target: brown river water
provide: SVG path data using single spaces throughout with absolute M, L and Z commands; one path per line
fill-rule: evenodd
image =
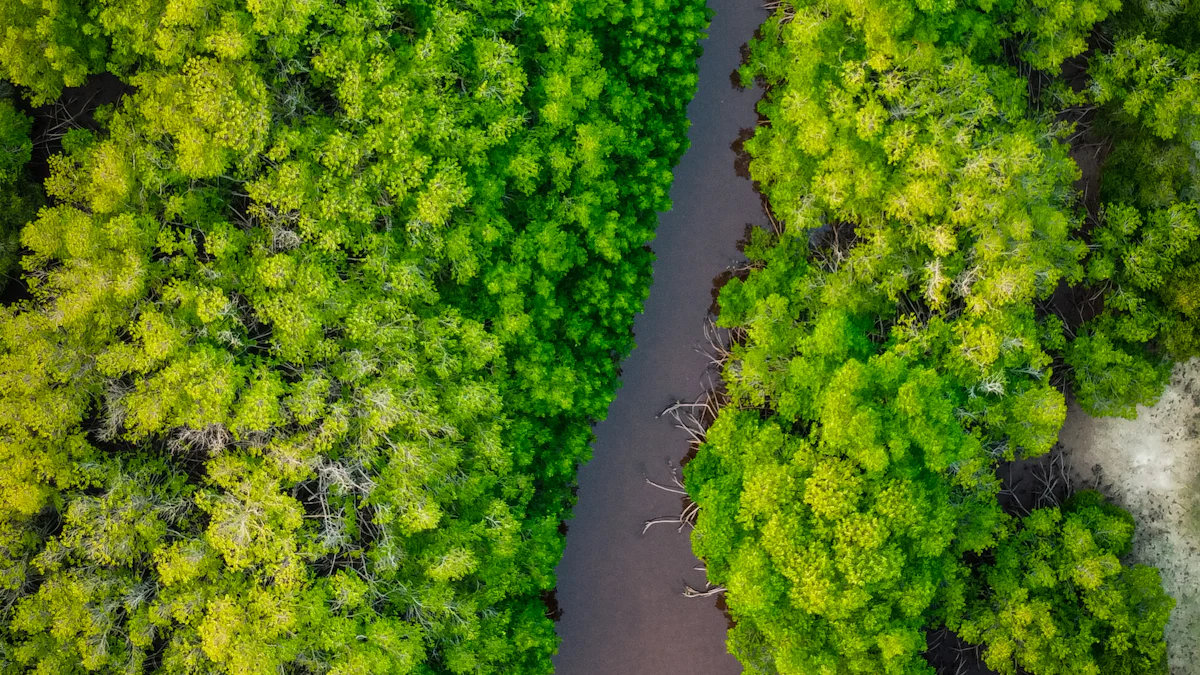
M 699 64 L 699 89 L 689 108 L 691 146 L 674 172 L 673 211 L 662 214 L 656 240 L 651 245 L 657 256 L 650 295 L 634 326 L 637 347 L 623 364 L 622 385 L 605 421 L 597 425 L 593 459 L 579 472 L 578 502 L 569 525 L 565 554 L 559 566 L 557 600 L 563 615 L 557 626 L 562 642 L 555 664 L 558 675 L 733 675 L 742 669 L 725 648 L 726 620 L 713 598 L 691 599 L 681 596 L 685 583 L 702 590 L 706 580 L 690 550 L 689 537 L 671 525 L 659 525 L 642 535 L 644 520 L 680 513 L 680 497 L 648 486 L 645 478 L 669 485 L 672 462 L 677 466 L 688 450 L 688 435 L 657 414 L 678 400 L 692 400 L 703 391 L 707 359 L 695 349 L 704 343 L 703 322 L 711 304 L 714 279 L 742 258 L 736 247 L 748 224 L 766 224 L 759 198 L 750 181 L 738 176 L 732 144 L 756 123 L 755 105 L 762 92 L 732 88 L 730 74 L 740 65 L 740 50 L 767 16 L 757 0 L 709 0 L 715 13 Z

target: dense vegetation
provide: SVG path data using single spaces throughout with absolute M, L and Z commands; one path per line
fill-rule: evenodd
M 1130 7 L 1115 28 L 1114 44 L 1092 59 L 1092 79 L 1085 97 L 1099 107 L 1098 131 L 1112 139 L 1113 148 L 1102 177 L 1103 210 L 1088 268 L 1088 283 L 1104 289 L 1105 311 L 1086 326 L 1069 357 L 1081 403 L 1092 412 L 1133 416 L 1133 404 L 1155 400 L 1169 371 L 1169 361 L 1200 356 L 1200 175 L 1196 151 L 1200 134 L 1200 59 L 1195 51 L 1200 37 L 1195 28 L 1200 2 L 1168 4 L 1149 3 Z
M 687 137 L 683 107 L 696 85 L 697 40 L 707 18 L 702 0 L 395 0 L 380 2 L 189 0 L 0 0 L 0 75 L 18 88 L 0 90 L 0 274 L 22 277 L 0 326 L 0 673 L 548 673 L 556 639 L 542 596 L 552 588 L 576 468 L 589 454 L 590 422 L 604 415 L 649 279 L 653 228 Z M 1047 453 L 1066 417 L 1065 387 L 1091 413 L 1125 415 L 1157 398 L 1174 360 L 1200 355 L 1200 69 L 1197 2 L 784 0 L 753 43 L 742 78 L 766 84 L 762 124 L 746 147 L 778 228 L 754 233 L 746 251 L 755 269 L 720 292 L 721 324 L 740 336 L 723 368 L 728 399 L 685 476 L 700 513 L 693 541 L 712 581 L 728 589 L 731 649 L 752 672 L 813 675 L 928 673 L 926 631 L 946 627 L 981 649 L 987 665 L 1004 674 L 1164 674 L 1163 628 L 1173 605 L 1153 568 L 1122 564 L 1134 531 L 1130 516 L 1090 491 L 1018 518 L 1000 507 L 997 463 Z M 43 187 L 33 184 L 30 105 L 48 105 L 105 71 L 121 79 L 129 93 L 56 141 Z M 1070 144 L 1086 137 L 1109 142 L 1095 207 L 1081 198 Z M 1082 324 L 1060 311 L 1063 297 L 1091 297 Z M 1083 87 L 1060 76 L 1066 59 L 1084 67 Z
M 27 166 L 32 157 L 32 120 L 18 109 L 6 91 L 0 90 L 0 288 L 4 287 L 8 279 L 17 274 L 20 251 L 19 237 L 21 228 L 35 213 L 40 203 L 40 191 L 28 175 Z
M 647 291 L 656 211 L 666 210 L 671 168 L 686 145 L 685 103 L 694 91 L 697 41 L 708 11 L 700 0 L 401 0 L 374 2 L 194 0 L 0 1 L 0 72 L 36 105 L 50 103 L 97 72 L 112 72 L 132 88 L 119 104 L 95 112 L 99 130 L 73 129 L 49 159 L 48 204 L 21 233 L 26 298 L 0 312 L 0 658 L 0 673 L 547 673 L 557 641 L 541 595 L 552 588 L 575 467 L 588 456 L 589 422 L 603 415 L 615 387 L 616 362 L 632 347 L 629 326 Z M 30 156 L 29 119 L 0 101 L 2 218 L 25 222 L 18 173 Z
M 816 1 L 782 2 L 752 45 L 742 81 L 758 78 L 768 89 L 759 110 L 766 119 L 748 143 L 751 173 L 770 203 L 777 230 L 755 232 L 746 250 L 755 268 L 721 290 L 719 322 L 738 337 L 722 369 L 729 398 L 685 472 L 687 488 L 700 509 L 692 546 L 706 564 L 710 582 L 724 587 L 733 620 L 728 646 L 751 672 L 812 675 L 928 673 L 926 631 L 946 627 L 983 649 L 984 661 L 1001 674 L 1166 673 L 1164 627 L 1174 603 L 1162 590 L 1157 569 L 1121 565 L 1132 535 L 1133 520 L 1094 492 L 1017 518 L 1000 508 L 996 463 L 1050 451 L 1065 417 L 1064 383 L 1091 412 L 1125 414 L 1159 396 L 1171 359 L 1193 355 L 1197 248 L 1195 59 L 1185 54 L 1183 20 L 1090 0 L 1049 3 L 932 3 Z M 1088 215 L 1075 185 L 1081 174 L 1067 143 L 1084 132 L 1111 135 L 1115 149 L 1105 166 L 1103 209 Z M 1058 78 L 1059 63 L 1084 53 L 1099 26 L 1118 39 L 1090 55 L 1089 86 L 1075 92 Z M 1054 297 L 1072 286 L 1104 308 L 1082 327 L 1061 319 Z M 1088 129 L 1066 122 L 1089 104 L 1100 108 Z

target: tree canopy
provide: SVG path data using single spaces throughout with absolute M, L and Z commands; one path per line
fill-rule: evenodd
M 1004 673 L 1164 673 L 1163 627 L 1173 605 L 1153 568 L 1122 566 L 1134 525 L 1128 515 L 1095 495 L 1019 517 L 1000 508 L 997 463 L 1042 455 L 1053 447 L 1066 415 L 1065 382 L 1091 411 L 1119 413 L 1157 397 L 1166 381 L 1162 358 L 1115 342 L 1096 327 L 1130 320 L 1107 297 L 1102 315 L 1081 327 L 1062 320 L 1053 299 L 1063 287 L 1099 287 L 1107 273 L 1152 280 L 1163 253 L 1190 247 L 1195 205 L 1139 221 L 1132 211 L 1118 230 L 1115 206 L 1105 226 L 1091 229 L 1075 184 L 1082 176 L 1068 145 L 1079 131 L 1058 108 L 1030 97 L 1030 71 L 1051 69 L 1084 52 L 1093 26 L 1120 9 L 1117 3 L 1063 2 L 1046 6 L 783 2 L 753 40 L 741 80 L 765 84 L 761 123 L 747 144 L 751 175 L 767 199 L 775 231 L 756 231 L 746 249 L 753 269 L 721 288 L 719 323 L 738 336 L 722 369 L 727 399 L 684 475 L 698 509 L 693 549 L 705 561 L 710 583 L 724 587 L 732 620 L 729 648 L 751 672 L 787 675 L 928 674 L 926 632 L 947 626 L 984 650 L 986 663 Z M 1046 89 L 1062 102 L 1121 100 L 1131 115 L 1164 134 L 1190 113 L 1190 95 L 1135 90 L 1149 86 L 1127 71 L 1119 44 L 1112 56 L 1095 57 L 1091 90 Z M 1131 241 L 1151 250 L 1117 264 L 1111 257 Z M 1138 190 L 1159 184 L 1147 176 Z
M 1088 281 L 1103 290 L 1104 312 L 1085 327 L 1085 338 L 1077 342 L 1068 358 L 1076 373 L 1081 404 L 1090 411 L 1133 416 L 1136 403 L 1153 403 L 1164 384 L 1171 360 L 1185 360 L 1200 355 L 1200 242 L 1200 181 L 1195 148 L 1200 139 L 1200 88 L 1196 85 L 1200 64 L 1194 52 L 1194 33 L 1180 29 L 1197 10 L 1193 3 L 1181 3 L 1172 11 L 1135 3 L 1115 23 L 1113 47 L 1097 56 L 1087 96 L 1100 109 L 1096 126 L 1112 139 L 1112 151 L 1105 163 L 1102 186 L 1103 211 L 1094 237 L 1096 250 L 1088 265 Z
M 686 146 L 684 107 L 696 86 L 695 61 L 708 12 L 698 0 L 444 2 L 34 2 L 0 1 L 0 72 L 38 105 L 106 70 L 132 87 L 118 104 L 96 111 L 99 130 L 73 129 L 49 160 L 48 203 L 22 232 L 24 281 L 32 297 L 0 310 L 0 458 L 9 468 L 0 479 L 0 671 L 51 673 L 547 673 L 557 642 L 542 594 L 552 589 L 576 466 L 587 457 L 591 422 L 603 416 L 616 386 L 617 361 L 633 346 L 629 328 L 647 293 L 656 211 L 669 208 L 670 170 Z M 1 180 L 29 157 L 29 121 L 3 102 L 0 106 Z

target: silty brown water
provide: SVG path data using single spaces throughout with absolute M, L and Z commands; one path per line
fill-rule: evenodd
M 709 0 L 715 13 L 699 64 L 699 91 L 689 107 L 691 146 L 676 169 L 672 191 L 673 211 L 660 215 L 653 285 L 643 313 L 634 323 L 637 347 L 623 365 L 622 385 L 604 423 L 597 425 L 593 459 L 579 471 L 579 500 L 568 530 L 565 555 L 558 569 L 558 602 L 563 614 L 557 626 L 562 642 L 555 664 L 558 675 L 732 675 L 742 670 L 725 648 L 726 620 L 712 599 L 689 599 L 680 595 L 685 583 L 703 589 L 705 582 L 686 535 L 666 524 L 641 534 L 644 520 L 680 512 L 679 496 L 650 488 L 644 478 L 669 483 L 669 462 L 677 463 L 687 451 L 687 435 L 657 414 L 677 400 L 693 398 L 702 391 L 707 358 L 694 349 L 703 342 L 703 321 L 710 305 L 713 279 L 741 258 L 736 247 L 748 224 L 766 224 L 759 198 L 749 181 L 737 175 L 733 149 L 741 131 L 756 125 L 755 104 L 762 92 L 732 88 L 730 74 L 740 64 L 740 50 L 768 14 L 753 0 Z

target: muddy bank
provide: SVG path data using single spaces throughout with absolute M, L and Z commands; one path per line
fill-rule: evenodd
M 743 0 L 709 0 L 715 13 L 699 64 L 699 90 L 689 109 L 691 146 L 674 173 L 673 211 L 661 215 L 657 239 L 652 245 L 658 257 L 649 298 L 634 327 L 638 346 L 623 365 L 622 385 L 604 423 L 597 426 L 593 460 L 579 471 L 579 500 L 569 525 L 564 557 L 558 569 L 558 602 L 563 615 L 557 626 L 562 642 L 555 664 L 559 675 L 723 675 L 742 670 L 725 648 L 726 620 L 712 598 L 691 599 L 681 596 L 685 584 L 704 589 L 705 578 L 692 554 L 688 537 L 665 525 L 641 534 L 644 520 L 679 512 L 679 496 L 647 486 L 646 478 L 669 484 L 671 463 L 677 465 L 688 448 L 686 434 L 656 414 L 679 399 L 691 399 L 701 392 L 708 358 L 695 350 L 704 340 L 703 319 L 712 301 L 710 293 L 714 278 L 740 259 L 736 246 L 747 224 L 765 225 L 759 199 L 749 181 L 738 177 L 732 146 L 743 129 L 755 126 L 758 90 L 740 91 L 731 86 L 730 73 L 740 65 L 740 49 L 768 14 L 754 3 Z
M 1160 567 L 1165 588 L 1178 602 L 1166 631 L 1172 675 L 1200 675 L 1200 479 L 1200 359 L 1176 367 L 1172 381 L 1158 404 L 1151 408 L 1139 407 L 1137 419 L 1091 418 L 1072 403 L 1060 438 L 1075 487 L 1095 487 L 1131 512 L 1137 524 L 1130 561 Z

